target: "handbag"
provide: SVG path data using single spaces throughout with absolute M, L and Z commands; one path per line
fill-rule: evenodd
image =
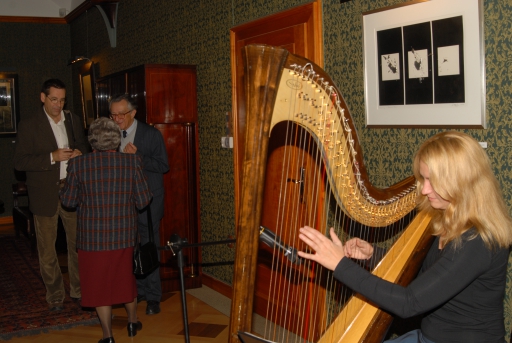
M 138 230 L 137 233 L 136 243 L 134 248 L 133 263 L 133 273 L 137 276 L 147 276 L 159 267 L 158 253 L 157 248 L 154 242 L 153 228 L 151 216 L 150 205 L 148 205 L 147 209 L 148 223 L 148 227 L 149 241 L 143 245 L 140 243 L 139 232 Z

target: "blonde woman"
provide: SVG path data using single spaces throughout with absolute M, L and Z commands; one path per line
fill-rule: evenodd
M 314 250 L 315 254 L 299 252 L 299 256 L 315 261 L 332 270 L 337 279 L 377 304 L 382 308 L 403 318 L 424 314 L 420 328 L 389 342 L 412 343 L 468 342 L 505 343 L 504 315 L 503 304 L 509 248 L 512 243 L 512 222 L 502 196 L 500 187 L 492 171 L 488 157 L 477 141 L 465 134 L 457 132 L 443 132 L 432 137 L 422 144 L 414 159 L 414 174 L 417 180 L 418 192 L 418 209 L 432 213 L 431 230 L 435 238 L 418 276 L 409 286 L 403 287 L 373 276 L 350 259 L 371 259 L 375 249 L 368 243 L 360 239 L 351 239 L 343 245 L 331 228 L 331 240 L 310 227 L 300 228 L 300 238 Z

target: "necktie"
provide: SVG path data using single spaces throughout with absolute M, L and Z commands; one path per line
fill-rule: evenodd
M 122 132 L 123 136 L 123 138 L 126 138 L 127 134 L 127 131 L 123 130 Z

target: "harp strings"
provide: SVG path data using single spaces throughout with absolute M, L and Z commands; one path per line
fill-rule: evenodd
M 375 233 L 371 226 L 359 223 L 348 216 L 344 209 L 345 204 L 349 207 L 364 205 L 358 211 L 363 213 L 363 217 L 383 215 L 371 208 L 371 200 L 359 177 L 351 131 L 345 123 L 344 111 L 337 106 L 338 94 L 315 75 L 310 65 L 302 68 L 298 66 L 288 72 L 293 75 L 293 86 L 285 87 L 287 95 L 278 97 L 277 101 L 287 102 L 286 106 L 277 106 L 273 115 L 286 123 L 285 142 L 281 168 L 278 213 L 274 228 L 276 235 L 299 250 L 309 249 L 298 239 L 298 228 L 303 225 L 311 225 L 329 235 L 328 228 L 334 227 L 338 236 L 344 242 L 352 237 L 359 237 L 367 241 L 373 241 Z M 280 311 L 269 303 L 265 325 L 265 338 L 281 342 L 306 341 L 314 342 L 331 323 L 333 318 L 340 312 L 352 292 L 333 279 L 332 273 L 326 271 L 320 266 L 305 260 L 300 266 L 294 266 L 274 247 L 268 299 L 278 299 L 277 303 L 293 304 L 302 315 L 300 318 L 292 318 L 287 311 Z M 379 232 L 379 240 L 389 241 L 393 234 L 392 230 L 385 228 Z M 394 201 L 383 212 L 394 211 L 401 212 L 397 207 L 401 205 Z M 290 284 L 300 285 L 295 293 L 291 289 Z M 293 328 L 297 335 L 282 327 Z M 285 278 L 274 277 L 279 274 Z

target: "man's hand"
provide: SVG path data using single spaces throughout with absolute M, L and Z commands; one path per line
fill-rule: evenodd
M 299 238 L 312 248 L 317 253 L 313 254 L 309 254 L 301 251 L 297 252 L 300 257 L 315 261 L 319 263 L 330 270 L 334 270 L 342 258 L 346 256 L 341 242 L 336 235 L 333 228 L 330 229 L 331 240 L 318 231 L 310 227 L 306 226 L 300 229 Z
M 129 142 L 125 147 L 123 151 L 125 153 L 135 154 L 137 152 L 137 148 L 133 143 Z
M 58 149 L 52 152 L 52 157 L 54 162 L 57 162 L 66 161 L 70 159 L 74 153 L 72 149 L 66 148 L 60 148 L 62 149 Z

